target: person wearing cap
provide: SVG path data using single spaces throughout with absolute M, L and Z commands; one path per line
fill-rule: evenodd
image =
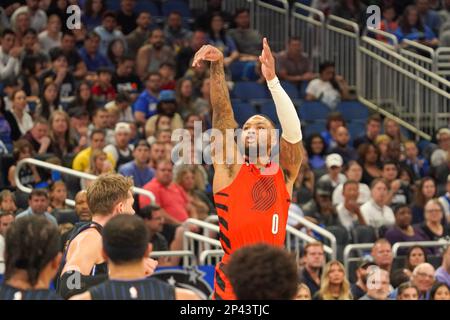
M 75 94 L 75 80 L 72 74 L 69 70 L 67 59 L 64 53 L 61 48 L 54 48 L 50 53 L 51 64 L 51 68 L 40 75 L 38 79 L 39 85 L 40 90 L 43 90 L 45 83 L 52 81 L 58 86 L 59 90 L 59 95 L 61 99 L 76 95 Z
M 157 106 L 157 113 L 151 117 L 146 121 L 145 130 L 146 133 L 151 132 L 153 127 L 154 129 L 159 115 L 163 115 L 167 116 L 171 119 L 170 126 L 171 130 L 179 129 L 183 128 L 183 121 L 179 113 L 176 112 L 177 108 L 176 98 L 175 95 L 175 91 L 171 90 L 161 90 L 159 97 L 159 102 Z
M 132 156 L 134 146 L 129 144 L 131 131 L 130 127 L 128 123 L 121 122 L 116 124 L 115 128 L 114 133 L 115 142 L 106 146 L 103 150 L 104 151 L 111 154 L 114 159 L 116 163 L 115 171 L 120 167 L 120 166 L 133 160 L 133 154 Z
M 117 108 L 119 113 L 118 120 L 120 122 L 133 122 L 135 121 L 130 104 L 131 102 L 130 96 L 125 92 L 119 92 L 114 100 L 109 102 L 105 105 L 105 109 L 109 110 L 115 108 Z
M 445 217 L 446 217 L 446 221 L 450 221 L 450 173 L 447 177 L 446 189 L 446 193 L 442 196 L 438 198 L 438 199 L 441 204 L 444 211 Z
M 133 111 L 136 122 L 140 124 L 145 125 L 146 120 L 157 113 L 158 98 L 161 90 L 161 75 L 157 72 L 151 72 L 146 75 L 143 81 L 145 81 L 145 89 L 138 97 L 133 105 Z
M 118 173 L 123 174 L 121 175 L 132 177 L 134 182 L 134 186 L 141 188 L 151 180 L 153 179 L 154 175 L 154 170 L 149 167 L 148 163 L 150 159 L 150 147 L 146 141 L 147 140 L 140 140 L 135 146 L 133 152 L 133 160 L 130 161 L 120 166 L 119 167 Z
M 317 183 L 315 188 L 314 197 L 303 206 L 303 210 L 305 214 L 305 218 L 317 224 L 325 226 L 335 225 L 339 225 L 339 220 L 334 207 L 332 205 L 332 189 L 331 185 L 323 181 Z
M 336 153 L 332 153 L 327 156 L 326 159 L 327 174 L 323 175 L 318 182 L 329 184 L 332 188 L 332 192 L 339 184 L 343 184 L 347 179 L 345 175 L 341 173 L 343 164 L 343 160 L 341 156 Z
M 377 266 L 374 262 L 363 260 L 359 265 L 357 269 L 356 270 L 357 281 L 356 282 L 351 284 L 351 292 L 354 300 L 358 300 L 367 293 L 367 278 L 368 268 L 371 266 Z

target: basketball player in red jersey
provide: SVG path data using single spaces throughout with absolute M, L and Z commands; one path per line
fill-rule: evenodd
M 233 252 L 243 246 L 258 243 L 265 243 L 276 246 L 284 246 L 288 213 L 293 186 L 299 172 L 303 156 L 301 125 L 293 103 L 280 84 L 275 72 L 275 62 L 266 38 L 264 39 L 262 52 L 259 58 L 262 65 L 262 72 L 275 103 L 277 115 L 281 124 L 282 134 L 279 144 L 279 164 L 270 161 L 272 148 L 278 141 L 273 133 L 274 125 L 269 119 L 262 115 L 251 116 L 244 124 L 242 130 L 241 141 L 245 148 L 245 154 L 241 153 L 234 139 L 222 138 L 222 147 L 214 146 L 213 161 L 215 172 L 213 183 L 214 198 L 219 218 L 220 230 L 219 237 L 225 254 L 221 262 L 216 265 L 214 299 L 236 299 L 227 277 L 225 267 Z M 203 61 L 211 61 L 210 77 L 211 103 L 213 111 L 212 120 L 214 129 L 219 129 L 224 138 L 227 130 L 232 130 L 237 128 L 230 100 L 224 72 L 223 54 L 220 50 L 210 45 L 205 45 L 194 56 L 193 67 L 197 66 Z M 231 164 L 227 157 L 231 149 L 234 153 Z M 255 154 L 254 150 L 258 150 L 254 161 L 250 161 L 249 154 Z

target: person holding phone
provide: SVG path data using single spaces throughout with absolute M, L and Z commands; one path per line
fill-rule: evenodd
M 335 109 L 341 100 L 349 99 L 349 89 L 346 80 L 341 76 L 335 74 L 335 63 L 328 61 L 322 63 L 319 67 L 319 78 L 310 81 L 306 89 L 306 100 L 312 101 L 314 100 L 318 100 L 325 104 L 332 109 Z

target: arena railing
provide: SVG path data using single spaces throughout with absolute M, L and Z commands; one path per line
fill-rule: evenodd
M 324 44 L 322 47 L 322 56 L 325 60 L 334 61 L 336 65 L 336 73 L 343 76 L 346 80 L 349 86 L 355 88 L 359 82 L 358 76 L 361 75 L 356 71 L 360 69 L 360 64 L 358 52 L 360 37 L 360 29 L 358 24 L 334 15 L 329 15 L 325 24 L 324 33 Z
M 450 119 L 448 111 L 450 107 L 450 82 L 434 73 L 412 62 L 398 53 L 389 49 L 378 41 L 363 35 L 359 51 L 362 68 L 359 70 L 361 79 L 358 83 L 358 97 L 360 101 L 375 110 L 391 117 L 403 126 L 420 136 L 429 140 L 436 127 L 447 126 Z
M 217 259 L 221 258 L 224 254 L 224 251 L 221 249 L 213 249 L 209 250 L 205 250 L 202 252 L 201 253 L 199 257 L 199 261 L 200 265 L 211 265 L 212 263 L 212 258 L 216 258 Z
M 287 0 L 272 0 L 273 5 L 262 0 L 255 0 L 255 7 L 254 11 L 255 19 L 255 28 L 263 35 L 269 39 L 271 47 L 274 52 L 277 52 L 285 49 L 289 34 L 289 4 Z
M 372 35 L 381 37 L 382 40 L 384 37 L 384 41 L 377 39 L 380 43 L 380 44 L 384 44 L 387 48 L 397 51 L 398 49 L 398 40 L 396 36 L 391 33 L 386 32 L 382 30 L 371 27 L 369 27 L 364 30 L 364 35 L 368 36 Z
M 26 164 L 44 168 L 50 170 L 54 170 L 69 176 L 73 176 L 79 178 L 91 180 L 97 180 L 98 176 L 86 173 L 71 169 L 61 166 L 52 164 L 44 161 L 38 160 L 31 158 L 25 158 L 18 162 L 15 173 L 15 182 L 19 190 L 25 193 L 31 193 L 32 189 L 22 184 L 19 178 L 19 173 L 22 167 Z M 150 198 L 151 203 L 155 204 L 155 197 L 153 193 L 147 190 L 141 188 L 133 187 L 132 191 L 137 194 L 145 196 Z M 72 207 L 76 206 L 75 205 L 75 201 L 70 199 L 66 199 L 66 204 Z
M 352 244 L 346 245 L 343 254 L 343 261 L 345 270 L 347 275 L 349 275 L 349 270 L 350 262 L 359 261 L 363 259 L 363 257 L 361 257 L 361 252 L 358 257 L 352 257 L 350 256 L 353 251 L 360 250 L 365 250 L 372 249 L 372 248 L 374 244 L 372 243 L 361 243 L 359 244 Z
M 408 39 L 404 39 L 399 47 L 399 53 L 406 58 L 420 66 L 432 72 L 437 74 L 436 54 L 434 49 L 430 47 L 426 46 L 415 41 L 412 41 Z
M 191 251 L 187 250 L 177 250 L 172 251 L 168 250 L 169 251 L 153 251 L 150 253 L 150 257 L 152 258 L 167 257 L 186 257 L 195 258 L 195 253 Z M 192 263 L 196 263 L 195 259 L 191 259 L 195 262 Z
M 441 77 L 448 78 L 450 75 L 450 47 L 441 47 L 436 50 L 436 61 L 437 67 L 436 67 L 438 75 L 443 76 Z
M 184 231 L 183 236 L 183 251 L 190 251 L 196 253 L 195 242 L 198 242 L 200 246 L 205 243 L 215 247 L 221 248 L 221 244 L 219 240 L 213 239 L 206 236 L 202 235 L 189 231 Z M 185 256 L 183 259 L 183 266 L 188 266 L 192 265 L 191 261 L 188 259 L 191 257 Z M 200 256 L 203 251 L 204 250 L 200 250 Z M 194 255 L 195 258 L 198 255 Z
M 399 242 L 395 243 L 392 247 L 393 256 L 396 257 L 398 256 L 398 250 L 402 248 L 410 248 L 414 246 L 418 246 L 430 248 L 428 247 L 445 247 L 450 246 L 450 241 L 445 241 L 439 240 L 441 241 L 419 241 L 403 242 Z
M 296 2 L 293 6 L 291 20 L 291 35 L 299 37 L 302 41 L 303 46 L 303 50 L 308 56 L 310 58 L 313 65 L 313 70 L 318 70 L 320 62 L 322 61 L 322 53 L 324 41 L 324 32 L 325 16 L 323 12 L 300 3 Z
M 300 251 L 300 246 L 303 241 L 309 243 L 318 241 L 317 239 L 287 224 L 286 233 L 286 248 L 290 251 L 296 252 L 298 258 Z M 328 239 L 329 239 L 331 246 L 324 245 L 324 249 L 327 254 L 329 254 L 332 259 L 335 259 L 336 255 L 336 239 L 334 235 L 325 229 L 317 225 L 302 217 L 295 214 L 289 214 L 293 219 Z M 210 223 L 218 223 L 218 215 L 211 215 L 204 220 Z

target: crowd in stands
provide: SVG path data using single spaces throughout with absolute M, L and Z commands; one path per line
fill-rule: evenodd
M 156 197 L 157 207 L 151 207 L 149 198 L 141 195 L 135 199 L 136 212 L 146 221 L 154 248 L 161 250 L 180 248 L 180 236 L 188 218 L 204 219 L 215 212 L 211 188 L 213 169 L 211 165 L 187 163 L 184 158 L 174 164 L 171 160 L 175 151 L 171 136 L 174 130 L 184 128 L 193 134 L 196 121 L 201 121 L 201 131 L 211 129 L 211 114 L 208 65 L 191 68 L 192 57 L 201 46 L 209 43 L 223 50 L 230 90 L 235 82 L 263 83 L 258 58 L 262 44 L 262 34 L 250 27 L 250 12 L 244 8 L 232 13 L 222 11 L 220 1 L 208 1 L 208 9 L 191 23 L 177 11 L 172 11 L 160 22 L 147 11 L 138 11 L 136 0 L 121 0 L 119 9 L 114 11 L 102 0 L 79 1 L 83 11 L 81 29 L 68 30 L 65 7 L 78 1 L 8 0 L 0 3 L 0 155 L 1 159 L 0 234 L 4 234 L 12 220 L 40 213 L 60 227 L 61 234 L 66 234 L 77 221 L 89 221 L 90 217 L 82 192 L 91 182 L 87 179 L 70 179 L 63 175 L 26 164 L 17 173 L 17 162 L 30 157 L 95 175 L 114 171 L 132 177 L 135 186 L 151 191 Z M 380 279 L 384 289 L 366 290 L 370 264 L 366 261 L 356 269 L 357 279 L 351 280 L 338 260 L 325 264 L 323 246 L 315 245 L 305 247 L 299 282 L 298 296 L 321 299 L 376 299 L 390 295 L 433 298 L 450 285 L 450 250 L 422 249 L 422 261 L 408 257 L 403 274 L 410 285 L 395 286 L 391 246 L 399 241 L 450 240 L 450 129 L 442 128 L 437 132 L 434 143 L 417 145 L 392 119 L 371 115 L 366 119 L 364 132 L 352 132 L 343 114 L 336 111 L 341 102 L 352 98 L 352 93 L 344 78 L 336 74 L 334 62 L 323 62 L 318 70 L 313 69 L 311 61 L 303 52 L 301 39 L 292 37 L 281 52 L 275 53 L 279 79 L 303 93 L 303 101 L 323 103 L 329 109 L 325 129 L 304 136 L 305 159 L 295 185 L 290 213 L 302 216 L 323 227 L 342 231 L 349 242 L 376 242 L 371 253 L 373 263 L 388 272 Z M 367 1 L 383 6 L 382 28 L 398 36 L 433 46 L 444 44 L 450 31 L 450 1 L 388 1 Z M 328 14 L 332 13 L 362 23 L 365 4 L 358 0 L 334 1 L 313 0 L 312 5 Z M 16 174 L 22 184 L 34 189 L 28 198 L 16 188 Z M 436 271 L 426 260 L 427 255 L 440 257 L 443 265 Z M 293 220 L 288 223 L 321 240 L 320 236 Z M 65 200 L 76 196 L 75 212 L 65 205 Z M 198 157 L 197 144 L 192 143 L 190 161 Z M 173 259 L 163 262 L 173 266 L 180 261 Z M 241 67 L 237 75 L 234 68 L 238 63 Z M 440 282 L 433 289 L 434 278 Z

